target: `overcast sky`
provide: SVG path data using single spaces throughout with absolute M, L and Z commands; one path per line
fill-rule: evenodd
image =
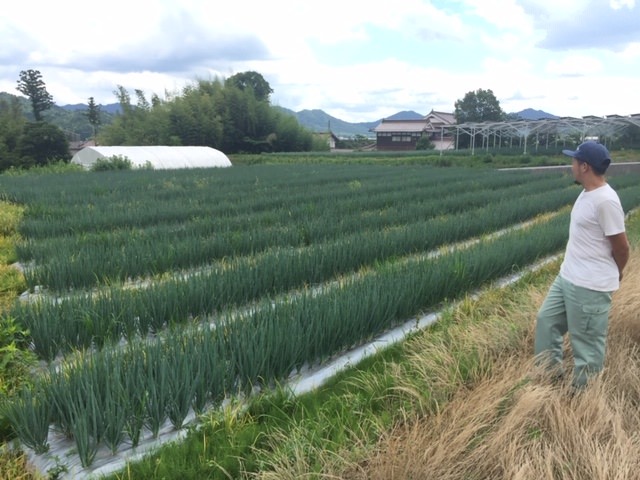
M 5 2 L 0 19 L 0 91 L 19 95 L 16 88 L 20 70 L 38 69 L 57 105 L 84 103 L 92 96 L 99 104 L 116 103 L 113 91 L 121 84 L 135 100 L 135 88 L 164 97 L 166 92 L 174 93 L 198 79 L 227 78 L 236 73 L 252 70 L 261 73 L 274 90 L 271 103 L 294 110 L 319 109 L 348 122 L 375 121 L 406 109 L 426 114 L 433 110 L 453 112 L 455 101 L 478 89 L 492 89 L 506 113 L 532 108 L 561 116 L 640 114 L 640 5 L 634 0 L 330 0 L 315 3 L 304 0 L 111 0 L 106 2 L 21 0 Z

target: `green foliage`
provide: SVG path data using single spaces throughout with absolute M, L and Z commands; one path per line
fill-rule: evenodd
M 0 322 L 0 442 L 5 443 L 15 436 L 15 431 L 11 426 L 11 419 L 7 416 L 1 405 L 12 401 L 17 393 L 25 389 L 30 389 L 33 378 L 33 369 L 38 361 L 28 348 L 28 331 L 22 330 L 11 318 L 3 318 Z
M 285 152 L 289 151 L 296 152 L 309 151 L 313 143 L 313 138 L 312 133 L 300 127 L 296 119 L 288 115 L 281 114 L 277 114 L 275 121 L 276 121 L 274 135 L 271 145 L 274 152 Z
M 193 145 L 212 146 L 221 145 L 224 131 L 222 121 L 217 107 L 221 97 L 222 84 L 216 81 L 210 82 L 199 81 L 196 85 L 186 86 L 182 96 L 177 96 L 167 105 L 169 121 L 168 129 L 169 135 L 168 145 Z
M 99 137 L 100 144 L 109 145 L 196 145 L 209 146 L 228 153 L 238 152 L 255 153 L 281 151 L 309 151 L 312 145 L 311 133 L 302 128 L 292 116 L 281 114 L 280 110 L 270 105 L 267 99 L 271 89 L 261 76 L 255 72 L 234 75 L 228 82 L 200 80 L 184 88 L 180 95 L 173 95 L 162 101 L 156 97 L 149 103 L 140 89 L 136 91 L 138 102 L 136 106 L 131 105 L 130 94 L 121 86 L 115 93 L 123 110 L 111 124 L 104 127 Z
M 416 144 L 416 150 L 431 150 L 435 149 L 435 145 L 431 141 L 427 135 L 422 135 L 418 140 Z
M 268 104 L 272 90 L 268 83 L 259 73 L 251 71 L 235 74 L 224 82 L 218 80 L 208 81 L 198 80 L 178 94 L 168 94 L 165 100 L 153 94 L 149 101 L 142 90 L 135 90 L 136 103 L 132 104 L 131 94 L 120 84 L 114 91 L 121 110 L 120 114 L 112 116 L 100 111 L 91 96 L 88 109 L 69 112 L 54 106 L 44 115 L 48 121 L 76 134 L 81 138 L 96 137 L 99 143 L 105 145 L 186 145 L 211 146 L 227 153 L 241 152 L 252 153 L 294 151 L 310 151 L 313 146 L 312 135 L 291 116 L 281 114 L 279 109 Z M 11 134 L 11 129 L 0 129 L 0 170 L 15 166 L 27 168 L 35 164 L 30 158 L 22 161 L 20 152 L 16 150 L 17 141 L 23 134 Z M 0 113 L 0 127 L 3 120 Z
M 18 156 L 17 147 L 24 128 L 25 120 L 20 102 L 17 97 L 11 97 L 7 99 L 3 98 L 0 99 L 0 171 L 3 171 L 18 163 Z
M 346 139 L 340 138 L 336 143 L 336 147 L 342 149 L 349 149 L 358 150 L 369 146 L 375 143 L 375 139 L 369 138 L 363 135 L 358 134 Z
M 25 168 L 37 166 L 43 166 L 60 160 L 69 161 L 69 147 L 68 142 L 64 134 L 60 128 L 46 122 L 38 121 L 39 122 L 28 123 L 24 125 L 23 131 L 18 143 L 16 150 L 20 162 L 18 166 Z
M 54 105 L 53 98 L 46 90 L 46 86 L 43 80 L 40 71 L 30 69 L 25 71 L 20 72 L 17 89 L 19 91 L 29 98 L 31 104 L 34 117 L 36 122 L 43 121 L 42 113 L 50 108 Z
M 456 250 L 441 249 L 439 257 L 426 255 L 439 247 L 484 236 L 570 204 L 578 193 L 566 176 L 449 168 L 341 165 L 300 165 L 292 166 L 261 166 L 201 171 L 107 172 L 103 175 L 70 174 L 53 177 L 0 178 L 0 187 L 5 196 L 27 204 L 27 216 L 19 227 L 26 240 L 20 253 L 39 265 L 56 256 L 61 259 L 50 272 L 66 284 L 61 272 L 75 261 L 87 271 L 103 261 L 90 275 L 110 286 L 101 290 L 20 303 L 6 316 L 28 330 L 35 349 L 47 360 L 76 347 L 85 352 L 65 359 L 39 386 L 43 392 L 37 399 L 21 389 L 6 411 L 16 431 L 36 448 L 45 449 L 41 428 L 45 414 L 65 433 L 74 437 L 82 463 L 90 464 L 100 443 L 114 450 L 124 441 L 136 446 L 143 424 L 155 435 L 167 420 L 181 429 L 188 407 L 197 411 L 220 406 L 224 396 L 278 384 L 294 370 L 313 365 L 379 334 L 419 312 L 461 295 L 560 249 L 566 243 L 568 210 L 523 230 L 507 230 Z M 178 270 L 180 265 L 204 268 L 132 288 L 116 280 L 137 276 L 124 260 L 139 261 L 144 274 Z M 640 204 L 637 176 L 629 175 L 614 180 L 626 210 Z M 460 375 L 475 375 L 473 354 L 460 357 Z M 349 407 L 380 406 L 380 401 L 352 398 Z M 341 421 L 324 423 L 339 440 Z M 246 449 L 249 429 L 235 439 Z M 109 347 L 124 336 L 129 342 L 124 348 Z M 334 410 L 339 419 L 354 409 Z M 214 322 L 187 326 L 195 318 Z M 210 244 L 218 250 L 195 252 Z M 99 278 L 113 264 L 113 275 Z
M 504 120 L 505 114 L 500 105 L 492 90 L 488 90 L 478 89 L 479 90 L 467 92 L 462 100 L 456 100 L 454 115 L 458 124 L 473 122 L 495 122 Z M 477 145 L 482 144 L 482 135 L 476 134 L 474 138 L 470 133 L 467 135 L 462 135 L 458 140 L 458 148 L 468 148 L 473 144 Z
M 558 249 L 566 240 L 566 214 L 545 224 L 541 223 L 524 231 L 512 231 L 499 240 L 491 240 L 429 260 L 416 260 L 380 266 L 375 272 L 345 279 L 338 288 L 328 288 L 320 292 L 305 291 L 285 302 L 274 302 L 270 297 L 261 301 L 249 313 L 223 312 L 213 328 L 186 329 L 179 335 L 172 331 L 159 342 L 134 343 L 126 351 L 106 349 L 68 363 L 41 385 L 42 393 L 36 397 L 24 388 L 5 411 L 22 441 L 38 451 L 46 450 L 46 435 L 42 435 L 44 418 L 73 434 L 83 466 L 92 463 L 99 439 L 103 438 L 108 425 L 117 417 L 122 422 L 133 415 L 131 400 L 136 394 L 110 396 L 107 392 L 123 391 L 134 377 L 138 389 L 145 392 L 145 419 L 153 434 L 157 434 L 160 425 L 174 414 L 173 421 L 180 425 L 186 402 L 192 402 L 201 376 L 194 374 L 207 368 L 211 357 L 197 353 L 207 351 L 207 345 L 215 345 L 217 375 L 208 378 L 207 396 L 219 406 L 222 399 L 221 393 L 238 388 L 248 392 L 255 385 L 270 386 L 306 364 L 315 363 L 354 346 L 420 311 L 479 287 L 486 282 L 524 266 L 542 254 Z M 123 367 L 141 361 L 145 366 L 138 370 Z M 169 378 L 180 371 L 183 375 L 182 384 Z M 107 398 L 115 402 L 109 406 L 103 404 Z M 120 412 L 115 418 L 108 412 Z
M 262 75 L 254 71 L 246 71 L 248 72 L 243 72 L 233 75 L 226 80 L 226 84 L 244 91 L 246 90 L 250 90 L 258 101 L 268 101 L 270 95 L 273 91 L 269 84 Z
M 75 172 L 83 172 L 85 171 L 82 165 L 72 163 L 61 160 L 54 161 L 45 165 L 28 168 L 16 167 L 11 167 L 2 174 L 8 177 L 40 175 L 57 174 Z
M 68 109 L 55 105 L 44 113 L 44 119 L 48 122 L 61 128 L 68 137 L 69 141 L 87 140 L 94 137 L 94 129 L 89 121 L 87 113 L 88 109 Z M 101 110 L 100 113 L 100 125 L 109 125 L 113 120 L 114 114 Z
M 9 420 L 15 432 L 22 442 L 37 453 L 46 453 L 49 448 L 48 440 L 49 426 L 52 418 L 51 414 L 52 404 L 46 397 L 47 393 L 38 387 L 27 386 L 21 389 L 9 399 L 5 399 L 0 405 L 0 416 Z
M 131 170 L 133 167 L 131 160 L 125 156 L 121 155 L 114 155 L 112 156 L 98 159 L 91 168 L 91 170 L 96 172 L 101 171 L 124 170 Z
M 479 90 L 467 92 L 463 99 L 455 101 L 455 108 L 454 115 L 458 124 L 470 122 L 474 122 L 493 121 L 493 122 L 502 121 L 505 115 L 497 99 L 491 89 L 486 90 L 478 89 Z
M 21 385 L 29 378 L 28 373 L 35 360 L 35 357 L 28 349 L 30 339 L 29 332 L 21 327 L 15 319 L 9 316 L 3 316 L 0 320 L 0 396 L 11 394 L 17 387 Z
M 209 262 L 273 248 L 301 247 L 308 241 L 328 243 L 342 239 L 350 244 L 347 248 L 337 244 L 329 248 L 348 252 L 353 247 L 372 248 L 379 239 L 389 251 L 407 243 L 399 237 L 397 246 L 394 232 L 380 237 L 383 231 L 403 222 L 424 244 L 438 232 L 443 224 L 434 225 L 432 216 L 451 214 L 470 202 L 495 203 L 498 199 L 558 190 L 525 210 L 513 204 L 511 212 L 538 213 L 552 203 L 563 205 L 573 193 L 560 188 L 567 181 L 560 177 L 553 182 L 542 176 L 531 182 L 528 172 L 501 176 L 485 171 L 473 189 L 461 181 L 464 174 L 458 170 L 435 174 L 431 168 L 408 169 L 409 178 L 398 168 L 379 166 L 368 171 L 366 183 L 360 176 L 367 166 L 300 166 L 294 168 L 276 166 L 229 169 L 222 172 L 158 171 L 151 175 L 108 175 L 109 190 L 104 190 L 105 177 L 70 176 L 31 187 L 32 180 L 0 182 L 1 186 L 17 200 L 29 202 L 34 213 L 22 221 L 21 232 L 30 239 L 17 246 L 21 259 L 36 264 L 26 272 L 30 285 L 45 285 L 51 289 L 85 288 L 105 281 L 109 283 L 201 264 L 205 258 Z M 246 177 L 260 179 L 260 188 L 251 195 L 244 195 Z M 328 187 L 323 182 L 331 173 L 340 180 Z M 150 266 L 148 245 L 153 245 L 156 257 Z M 288 190 L 280 189 L 280 179 L 289 179 Z M 61 187 L 68 192 L 62 201 L 57 193 Z M 365 257 L 361 252 L 343 265 Z M 84 235 L 70 238 L 69 233 L 83 231 Z M 265 210 L 263 205 L 275 203 L 277 208 Z M 513 213 L 505 212 L 502 222 L 507 222 Z M 315 189 L 317 197 L 310 204 L 309 196 Z M 227 220 L 232 213 L 235 219 L 231 227 Z M 475 225 L 475 220 L 457 219 Z M 424 227 L 432 232 L 419 233 Z M 429 190 L 428 198 L 420 193 Z M 381 194 L 379 189 L 392 188 Z M 352 185 L 362 186 L 356 192 Z
M 91 126 L 93 131 L 93 136 L 95 139 L 97 132 L 98 126 L 102 123 L 101 112 L 100 106 L 95 103 L 94 97 L 89 97 L 88 104 L 88 108 L 86 113 L 87 119 Z
M 317 152 L 326 152 L 330 151 L 329 143 L 326 135 L 315 134 L 312 138 L 311 150 Z

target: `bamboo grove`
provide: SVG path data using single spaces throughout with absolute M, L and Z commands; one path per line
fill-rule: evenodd
M 188 171 L 131 171 L 0 178 L 1 199 L 27 206 L 18 251 L 31 291 L 44 293 L 28 300 L 18 300 L 7 315 L 29 330 L 34 351 L 49 365 L 33 389 L 23 389 L 18 396 L 2 406 L 2 414 L 11 422 L 21 442 L 39 454 L 48 451 L 51 426 L 74 441 L 82 466 L 90 466 L 101 446 L 115 453 L 122 444 L 137 445 L 144 436 L 155 438 L 166 421 L 176 429 L 183 428 L 187 415 L 217 407 L 227 397 L 280 383 L 293 374 L 356 346 L 406 320 L 563 249 L 567 237 L 569 208 L 580 191 L 568 175 L 409 166 L 326 165 L 264 165 Z M 627 211 L 640 205 L 638 174 L 610 178 Z

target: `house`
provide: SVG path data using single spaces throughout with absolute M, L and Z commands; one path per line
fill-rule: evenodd
M 455 115 L 452 113 L 432 111 L 424 117 L 427 124 L 425 130 L 425 134 L 429 135 L 429 138 L 434 145 L 436 150 L 446 150 L 455 148 L 455 142 L 453 133 L 451 129 L 445 128 L 456 124 Z
M 454 149 L 454 137 L 448 129 L 444 128 L 455 124 L 455 118 L 453 113 L 439 112 L 433 110 L 422 119 L 412 120 L 395 120 L 383 119 L 372 131 L 376 133 L 376 144 L 377 150 L 386 151 L 406 151 L 415 150 L 418 140 L 426 134 L 437 150 Z
M 336 145 L 339 139 L 330 129 L 328 132 L 314 132 L 313 135 L 323 143 L 327 144 L 330 150 L 336 150 Z

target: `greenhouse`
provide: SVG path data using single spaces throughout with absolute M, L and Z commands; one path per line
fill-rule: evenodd
M 148 165 L 155 169 L 205 168 L 216 167 L 228 167 L 232 165 L 228 157 L 222 152 L 211 147 L 197 146 L 93 146 L 84 148 L 73 156 L 71 163 L 80 164 L 89 170 L 98 160 L 113 157 L 125 157 L 130 160 L 134 168 L 144 167 Z

